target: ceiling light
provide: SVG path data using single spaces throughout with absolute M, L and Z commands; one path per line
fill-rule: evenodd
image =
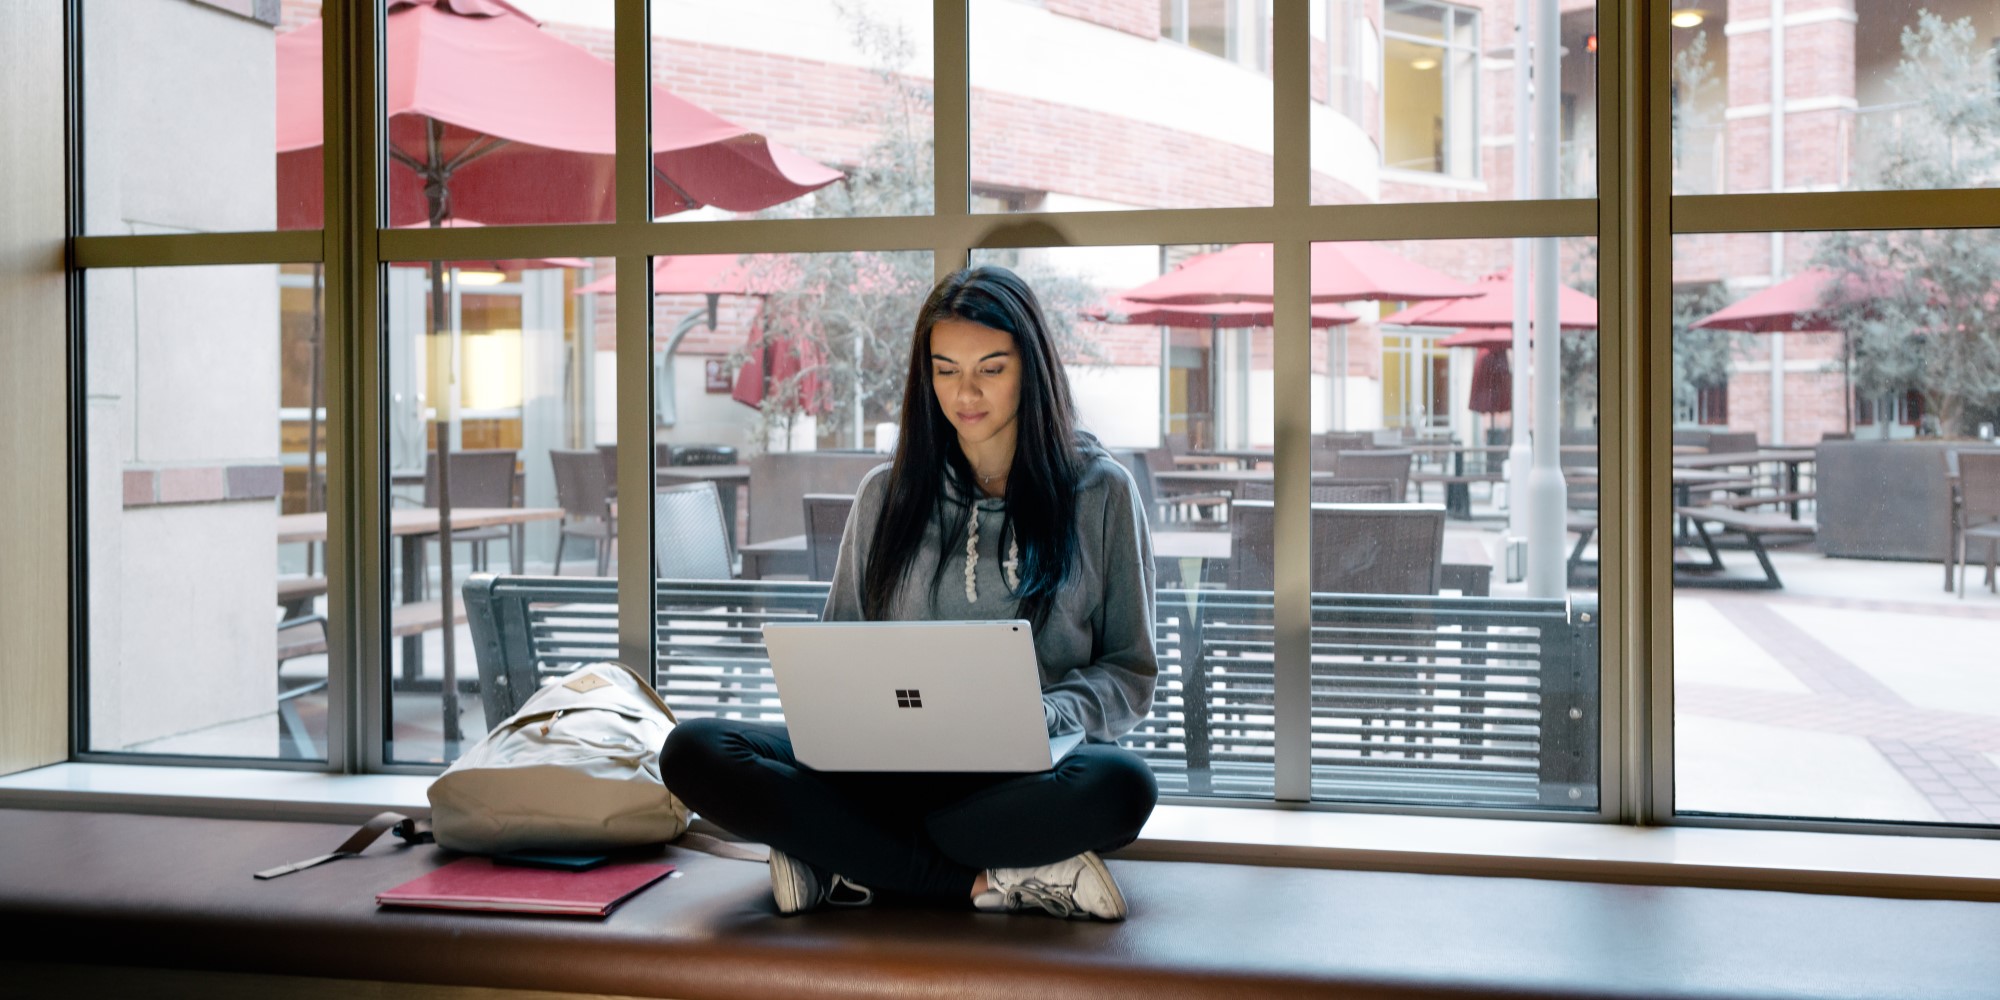
M 1420 71 L 1428 71 L 1436 68 L 1439 64 L 1438 59 L 1427 57 L 1422 57 L 1413 60 L 1410 65 L 1414 69 Z
M 1681 9 L 1673 12 L 1670 16 L 1670 22 L 1674 27 L 1683 29 L 1696 27 L 1702 24 L 1705 19 L 1705 13 L 1699 9 Z
M 506 281 L 506 276 L 500 272 L 475 270 L 456 270 L 455 279 L 460 285 L 481 286 L 489 286 L 501 284 Z

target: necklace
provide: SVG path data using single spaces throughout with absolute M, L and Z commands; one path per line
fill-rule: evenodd
M 1003 474 L 998 473 L 991 475 L 982 475 L 976 476 L 981 484 L 987 484 L 999 478 Z

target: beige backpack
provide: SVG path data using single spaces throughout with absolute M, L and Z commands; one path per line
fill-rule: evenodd
M 439 844 L 458 851 L 489 854 L 536 849 L 580 852 L 662 842 L 678 838 L 688 825 L 688 808 L 663 785 L 657 755 L 675 720 L 671 711 L 650 684 L 622 663 L 602 662 L 580 667 L 563 682 L 542 687 L 512 716 L 494 727 L 429 786 L 433 832 Z

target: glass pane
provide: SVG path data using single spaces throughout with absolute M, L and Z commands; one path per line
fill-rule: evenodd
M 1962 230 L 1684 236 L 1675 240 L 1674 350 L 1676 559 L 1674 572 L 1676 808 L 1681 812 L 1988 825 L 2000 823 L 2000 686 L 1994 685 L 1990 650 L 2000 638 L 2000 601 L 1991 584 L 1993 538 L 2000 537 L 2000 367 L 1992 317 L 1992 276 L 2000 265 L 2000 233 Z
M 971 5 L 971 168 L 975 212 L 1054 211 L 1248 206 L 1271 204 L 1272 90 L 1262 57 L 1270 17 L 1262 5 L 1189 0 L 1186 45 L 1167 37 L 1155 39 L 1150 16 L 1132 6 L 981 3 Z
M 863 476 L 892 457 L 909 356 L 911 324 L 935 277 L 929 252 L 658 257 L 654 277 L 655 349 L 656 567 L 660 577 L 658 685 L 681 719 L 715 716 L 782 722 L 783 718 L 757 628 L 766 621 L 820 616 L 847 510 Z M 714 580 L 740 589 L 730 603 L 749 627 L 735 636 L 716 634 Z M 822 581 L 800 593 L 797 580 Z
M 928 215 L 935 201 L 932 107 L 932 4 L 918 0 L 856 4 L 800 3 L 795 0 L 739 0 L 729 3 L 653 0 L 653 76 L 663 91 L 770 141 L 776 161 L 737 138 L 660 158 L 671 182 L 655 194 L 659 214 L 684 211 L 674 218 L 725 218 L 758 210 L 775 217 L 848 217 Z M 701 210 L 673 197 L 683 188 Z M 544 2 L 534 7 L 575 6 Z M 703 154 L 715 158 L 704 170 Z
M 89 271 L 85 280 L 87 574 L 91 590 L 87 642 L 88 750 L 209 756 L 325 759 L 327 658 L 324 363 L 316 267 L 257 265 Z
M 1387 0 L 1383 9 L 1383 25 L 1386 30 L 1404 35 L 1442 40 L 1447 36 L 1444 26 L 1450 17 L 1451 10 L 1443 5 L 1422 0 Z
M 1052 315 L 1071 314 L 1077 341 L 1065 354 L 1081 427 L 1094 434 L 1131 473 L 1147 509 L 1155 562 L 1156 653 L 1160 668 L 1151 714 L 1120 741 L 1153 766 L 1163 793 L 1267 799 L 1273 792 L 1270 651 L 1256 641 L 1207 647 L 1200 637 L 1269 627 L 1272 545 L 1270 510 L 1274 431 L 1273 343 L 1268 305 L 1161 305 L 1124 296 L 1174 296 L 1173 284 L 1206 274 L 1268 290 L 1271 277 L 1268 246 L 1205 245 L 1063 248 L 975 252 L 973 261 L 1015 267 L 1040 289 Z
M 2000 25 L 1991 3 L 1886 0 L 1853 5 L 1851 14 L 1798 21 L 1796 15 L 1775 33 L 1761 11 L 1738 23 L 1715 4 L 1699 9 L 1672 5 L 1674 192 L 1702 194 L 1806 190 L 1922 189 L 1992 187 L 2000 177 L 2000 107 L 1994 100 L 1996 71 L 1993 42 Z M 1786 95 L 1782 107 L 1774 107 L 1770 68 L 1774 42 L 1783 60 Z
M 1323 45 L 1324 59 L 1316 59 L 1312 102 L 1314 204 L 1341 204 L 1592 197 L 1596 194 L 1596 4 L 1563 3 L 1559 16 L 1558 86 L 1548 89 L 1559 122 L 1550 136 L 1534 136 L 1535 110 L 1516 107 L 1516 75 L 1529 72 L 1532 61 L 1516 60 L 1513 8 L 1453 6 L 1420 0 L 1393 0 L 1378 8 L 1360 0 L 1329 0 L 1324 21 L 1314 19 L 1315 45 Z M 1533 150 L 1544 145 L 1556 149 L 1555 170 L 1548 176 L 1537 176 Z
M 1313 249 L 1314 371 L 1310 423 L 1315 434 L 1312 547 L 1315 799 L 1494 807 L 1595 809 L 1598 799 L 1597 747 L 1599 708 L 1595 563 L 1572 557 L 1596 530 L 1596 257 L 1594 240 L 1555 240 L 1556 272 L 1543 279 L 1558 298 L 1561 335 L 1551 360 L 1557 378 L 1537 383 L 1532 358 L 1513 358 L 1515 240 L 1316 244 Z M 1529 478 L 1544 473 L 1559 510 L 1533 517 Z M 1523 436 L 1516 451 L 1512 427 L 1533 427 L 1538 407 L 1554 420 L 1548 437 Z M 1374 500 L 1360 491 L 1383 479 L 1395 495 Z M 1524 335 L 1532 332 L 1532 309 L 1522 317 Z M 1531 278 L 1531 302 L 1544 294 Z
M 318 161 L 322 114 L 318 78 L 321 50 L 317 26 L 301 31 L 312 18 L 276 4 L 208 4 L 169 0 L 92 0 L 82 4 L 84 233 L 108 235 L 316 228 L 320 225 Z M 231 5 L 254 13 L 231 13 Z
M 487 687 L 501 672 L 498 650 L 473 641 L 481 573 L 566 577 L 567 601 L 554 609 L 538 605 L 498 610 L 576 626 L 560 643 L 518 621 L 502 635 L 536 634 L 534 649 L 511 649 L 510 656 L 565 668 L 587 659 L 616 659 L 615 524 L 614 480 L 616 407 L 614 292 L 591 281 L 610 270 L 576 258 L 402 264 L 388 267 L 387 410 L 390 557 L 389 761 L 447 763 L 489 726 L 487 697 L 512 690 Z M 444 629 L 446 592 L 452 596 L 455 627 Z M 439 545 L 448 510 L 451 545 Z

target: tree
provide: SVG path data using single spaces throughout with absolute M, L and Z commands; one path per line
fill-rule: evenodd
M 1969 419 L 2000 404 L 2000 303 L 1994 277 L 2000 274 L 2000 242 L 1990 232 L 1973 230 L 1832 232 L 1818 244 L 1812 263 L 1834 273 L 1815 325 L 1844 331 L 1852 340 L 1851 382 L 1858 391 L 1871 396 L 1918 390 L 1942 435 L 1963 435 Z M 1911 104 L 1867 147 L 1872 154 L 1864 172 L 1865 186 L 1880 189 L 1948 189 L 1991 186 L 2000 178 L 2000 99 L 1996 99 L 1993 52 L 1976 44 L 1977 34 L 1968 18 L 1950 24 L 1926 10 L 1901 34 L 1903 57 L 1890 82 Z
M 1675 412 L 1694 411 L 1701 389 L 1726 384 L 1734 361 L 1743 344 L 1744 336 L 1736 331 L 1721 329 L 1695 329 L 1692 324 L 1728 305 L 1729 297 L 1724 286 L 1718 282 L 1675 289 L 1672 298 L 1672 393 Z
M 936 275 L 928 253 L 859 251 L 745 259 L 756 285 L 775 290 L 765 297 L 755 332 L 732 360 L 735 368 L 766 349 L 796 352 L 803 362 L 795 373 L 771 379 L 759 409 L 758 447 L 777 429 L 788 431 L 800 416 L 815 415 L 848 446 L 862 446 L 860 433 L 838 433 L 879 420 L 899 421 L 914 318 Z M 856 122 L 876 137 L 841 181 L 806 198 L 764 211 L 763 218 L 889 217 L 931 214 L 935 200 L 932 88 L 901 73 L 915 49 L 905 26 L 878 20 L 866 10 L 843 0 L 835 7 L 880 84 L 879 97 L 856 111 Z M 1040 266 L 1019 268 L 1040 297 L 1065 358 L 1089 360 L 1099 356 L 1078 330 L 1077 318 L 1100 295 L 1084 281 Z

